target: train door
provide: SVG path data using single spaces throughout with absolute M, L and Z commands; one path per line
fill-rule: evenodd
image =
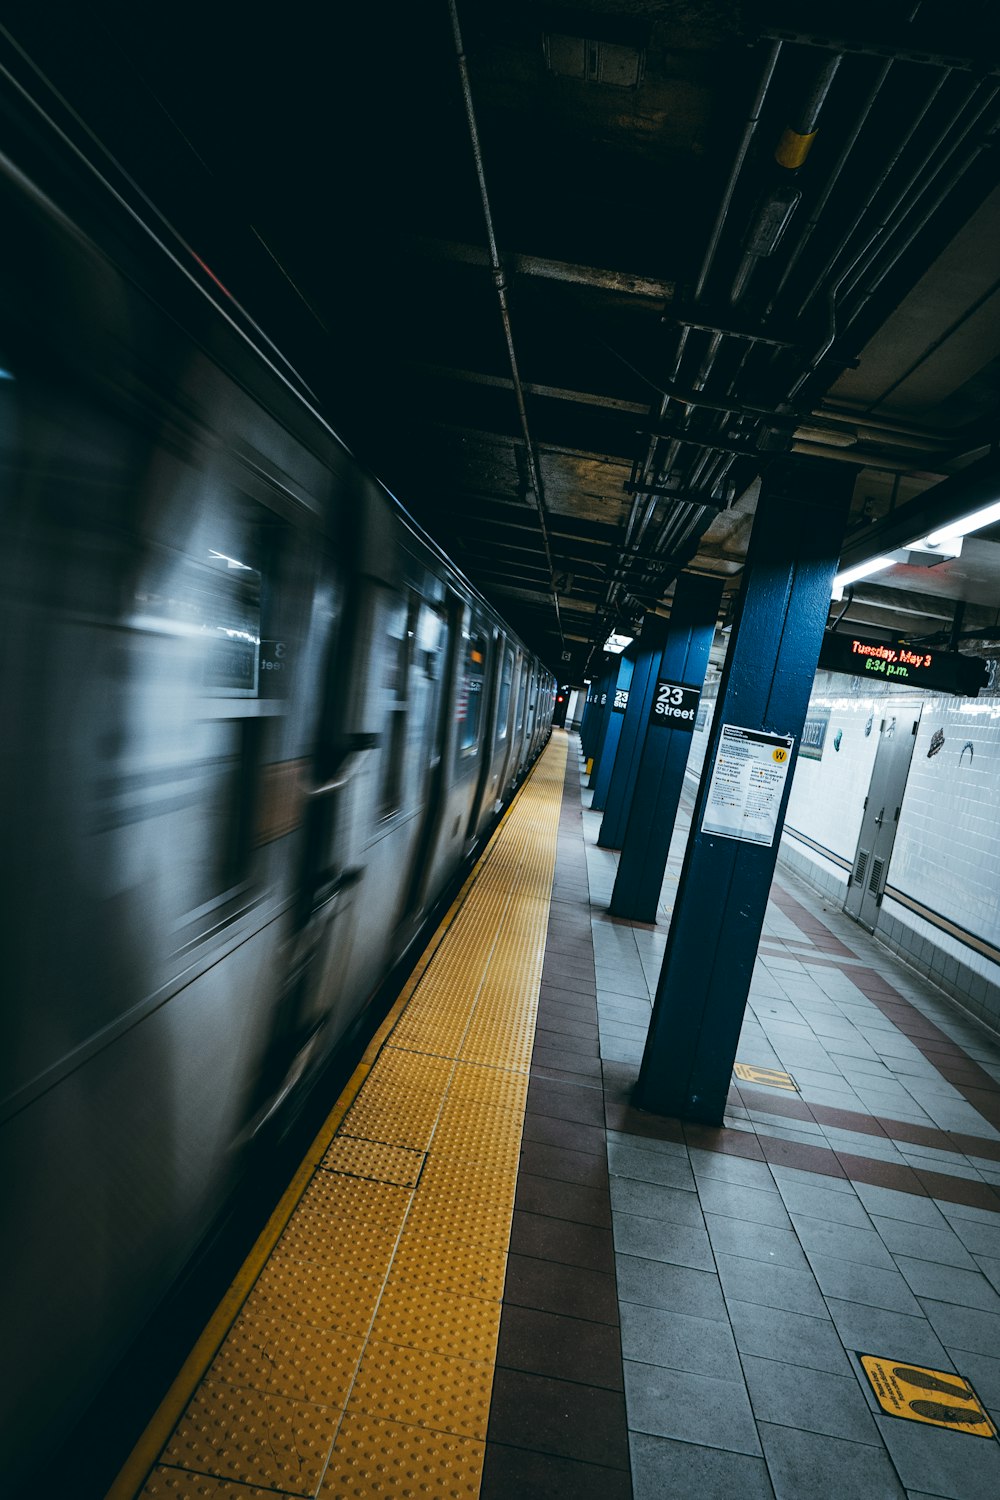
M 869 931 L 874 931 L 883 894 L 921 712 L 918 707 L 914 716 L 908 714 L 889 715 L 881 721 L 880 736 L 849 886 L 843 910 Z
M 449 630 L 447 615 L 443 605 L 420 601 L 414 626 L 415 656 L 411 694 L 414 700 L 413 718 L 416 731 L 413 748 L 422 765 L 422 821 L 419 836 L 415 842 L 407 879 L 407 893 L 401 924 L 410 924 L 422 917 L 432 854 L 438 840 L 443 816 L 445 788 L 448 774 L 449 695 L 447 691 L 450 640 L 454 638 L 454 630 Z

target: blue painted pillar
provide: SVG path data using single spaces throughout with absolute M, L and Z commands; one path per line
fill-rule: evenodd
M 661 616 L 647 615 L 643 622 L 630 689 L 630 694 L 605 804 L 605 810 L 598 841 L 600 847 L 619 849 L 622 845 L 649 717 L 652 707 L 662 652 L 668 629 L 668 621 Z
M 764 476 L 725 666 L 635 1097 L 640 1108 L 718 1125 L 722 1121 L 790 789 L 790 770 L 782 784 L 781 765 L 793 765 L 814 677 L 855 474 L 850 468 L 815 458 L 793 457 L 774 462 Z M 789 738 L 792 749 L 770 742 L 768 736 Z
M 683 573 L 676 585 L 666 642 L 663 648 L 651 710 L 609 909 L 613 916 L 654 923 L 694 728 L 694 721 L 716 626 L 723 580 Z
M 594 760 L 587 785 L 592 788 L 595 783 L 598 759 L 612 711 L 613 689 L 619 662 L 615 659 L 605 665 L 600 680 L 600 690 L 587 755 Z
M 608 680 L 607 666 L 604 662 L 591 685 L 592 695 L 586 727 L 586 734 L 582 741 L 583 755 L 589 759 L 596 753 L 594 748 L 599 732 L 603 713 L 607 698 Z
M 634 662 L 624 654 L 618 658 L 618 671 L 610 697 L 609 705 L 611 712 L 606 726 L 604 740 L 595 763 L 595 775 L 591 779 L 595 790 L 591 805 L 593 810 L 604 810 L 608 788 L 616 758 L 633 675 Z
M 589 730 L 588 728 L 593 708 L 595 686 L 593 682 L 587 685 L 585 702 L 579 729 L 581 754 L 586 754 L 585 747 L 587 742 Z

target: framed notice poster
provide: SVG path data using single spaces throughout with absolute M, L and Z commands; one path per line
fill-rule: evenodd
M 778 815 L 794 745 L 794 738 L 723 724 L 701 827 L 703 832 L 768 846 L 773 844 L 777 829 Z

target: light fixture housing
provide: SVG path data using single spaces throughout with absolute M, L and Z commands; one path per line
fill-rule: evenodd
M 851 584 L 894 565 L 899 559 L 899 554 L 882 554 L 843 570 L 834 577 L 832 587 L 832 596 L 835 601 L 843 598 L 844 589 Z
M 604 643 L 603 650 L 611 654 L 620 654 L 632 643 L 635 637 L 613 632 Z
M 910 544 L 915 547 L 941 550 L 960 541 L 965 536 L 994 524 L 1000 521 L 1000 499 L 965 516 L 934 530 L 918 541 Z

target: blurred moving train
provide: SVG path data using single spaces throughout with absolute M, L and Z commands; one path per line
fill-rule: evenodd
M 543 746 L 550 729 L 555 685 L 548 672 L 376 481 L 355 462 L 271 351 L 156 223 L 150 222 L 11 90 L 1 107 L 19 156 L 0 160 L 0 433 L 4 851 L 1 1171 L 4 1193 L 2 1328 L 9 1391 L 3 1405 L 0 1474 L 16 1482 L 67 1429 L 199 1245 L 244 1172 L 251 1144 L 276 1126 L 358 1022 L 387 971 L 408 951 Z

